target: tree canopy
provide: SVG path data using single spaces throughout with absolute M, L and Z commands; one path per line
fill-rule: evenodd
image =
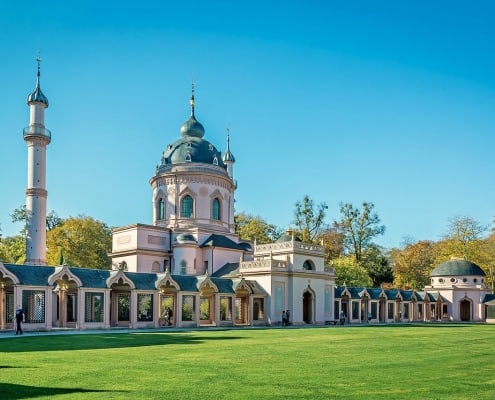
M 335 270 L 336 280 L 336 285 L 346 285 L 351 287 L 354 286 L 360 286 L 371 287 L 373 283 L 366 269 L 357 263 L 354 257 L 350 256 L 337 258 L 333 262 L 333 266 Z
M 90 217 L 82 216 L 76 217 L 68 217 L 64 222 L 47 233 L 47 263 L 50 265 L 59 265 L 61 261 L 65 262 L 67 265 L 85 268 L 106 269 L 111 269 L 111 261 L 108 255 L 111 250 L 111 229 L 105 224 Z
M 327 206 L 326 203 L 322 203 L 315 205 L 314 201 L 307 195 L 305 195 L 302 200 L 296 200 L 294 214 L 294 223 L 301 236 L 300 239 L 304 242 L 314 242 L 325 228 L 325 224 L 324 220 L 326 215 Z
M 374 204 L 369 202 L 363 202 L 362 209 L 356 208 L 351 203 L 341 203 L 340 206 L 341 219 L 337 224 L 344 234 L 344 245 L 348 252 L 353 254 L 358 263 L 362 262 L 363 250 L 370 246 L 374 237 L 384 234 L 385 230 L 385 226 L 380 224 L 380 219 L 378 215 L 374 210 Z
M 282 234 L 282 230 L 276 226 L 268 223 L 261 217 L 245 213 L 239 213 L 234 216 L 235 227 L 235 231 L 239 236 L 243 240 L 255 241 L 260 244 L 270 243 L 278 239 Z

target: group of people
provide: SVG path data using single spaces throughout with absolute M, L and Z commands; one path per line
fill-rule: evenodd
M 289 325 L 290 323 L 290 310 L 283 310 L 282 315 L 282 325 L 285 327 Z
M 169 307 L 166 308 L 164 315 L 165 324 L 166 326 L 170 326 L 172 325 L 173 317 L 173 312 L 171 308 Z

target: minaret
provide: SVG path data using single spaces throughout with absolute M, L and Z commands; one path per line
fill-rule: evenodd
M 232 179 L 233 179 L 233 165 L 235 162 L 235 158 L 231 152 L 230 149 L 230 130 L 231 129 L 227 128 L 227 148 L 225 153 L 222 158 L 223 162 L 226 163 L 228 176 Z
M 229 223 L 233 231 L 235 226 L 234 217 L 235 209 L 234 204 L 235 200 L 234 195 L 234 190 L 237 189 L 237 182 L 233 178 L 233 164 L 235 163 L 235 159 L 234 155 L 230 152 L 230 130 L 231 129 L 227 128 L 227 148 L 225 153 L 222 158 L 222 159 L 226 166 L 228 175 L 232 180 L 234 184 L 234 189 L 232 195 L 230 199 L 229 210 Z
M 42 265 L 46 264 L 46 206 L 47 199 L 46 180 L 46 147 L 51 141 L 51 132 L 45 128 L 44 121 L 44 113 L 49 104 L 47 99 L 40 89 L 40 69 L 41 57 L 36 59 L 38 65 L 36 86 L 34 90 L 27 98 L 27 103 L 30 108 L 30 125 L 23 129 L 23 135 L 28 147 L 28 158 L 27 179 L 26 200 L 27 222 L 26 251 L 26 259 L 25 263 L 31 265 Z

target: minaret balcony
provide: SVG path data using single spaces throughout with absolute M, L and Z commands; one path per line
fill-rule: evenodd
M 32 136 L 41 137 L 51 140 L 51 131 L 43 127 L 34 125 L 26 126 L 23 130 L 23 136 L 24 138 Z

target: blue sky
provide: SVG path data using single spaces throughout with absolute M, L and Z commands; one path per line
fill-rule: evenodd
M 316 202 L 328 203 L 328 223 L 339 217 L 339 202 L 373 202 L 387 230 L 377 242 L 387 247 L 399 246 L 404 238 L 439 240 L 451 217 L 466 215 L 490 226 L 495 213 L 492 157 L 495 145 L 495 30 L 493 1 L 425 1 L 403 2 L 391 1 L 234 1 L 188 2 L 145 1 L 136 3 L 91 0 L 77 3 L 24 1 L 3 3 L 0 15 L 0 39 L 1 73 L 0 220 L 3 237 L 15 234 L 22 228 L 9 222 L 12 210 L 25 203 L 27 150 L 21 130 L 29 124 L 29 111 L 25 101 L 35 84 L 37 51 L 41 51 L 42 65 L 41 87 L 50 102 L 45 121 L 53 136 L 47 152 L 48 210 L 55 210 L 61 217 L 89 215 L 115 227 L 138 222 L 151 224 L 151 189 L 148 183 L 166 145 L 178 139 L 180 126 L 188 117 L 192 75 L 196 84 L 196 115 L 206 128 L 206 139 L 224 151 L 227 125 L 231 133 L 231 149 L 236 158 L 234 173 L 238 183 L 236 210 L 258 215 L 277 226 L 288 227 L 293 220 L 294 203 L 307 194 Z

